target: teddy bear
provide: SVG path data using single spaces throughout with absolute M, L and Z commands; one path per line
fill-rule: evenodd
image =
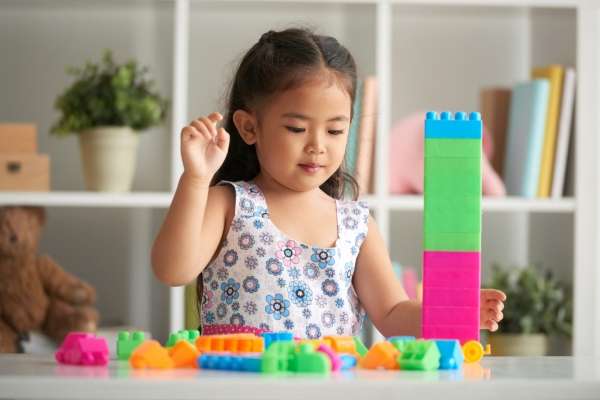
M 99 315 L 94 306 L 96 295 L 93 287 L 65 271 L 47 255 L 38 255 L 38 243 L 45 220 L 45 212 L 41 207 L 0 207 L 0 352 L 22 352 L 22 341 L 30 331 L 40 331 L 59 344 L 70 331 L 96 331 Z

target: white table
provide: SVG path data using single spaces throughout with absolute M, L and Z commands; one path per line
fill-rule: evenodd
M 508 400 L 542 398 L 547 399 L 600 399 L 600 359 L 564 357 L 521 358 L 513 357 L 486 357 L 478 364 L 467 365 L 460 371 L 419 372 L 415 371 L 377 371 L 355 370 L 326 377 L 304 376 L 273 377 L 252 373 L 184 369 L 163 371 L 130 369 L 126 362 L 111 361 L 107 367 L 81 367 L 57 365 L 50 356 L 30 355 L 0 355 L 0 399 L 186 399 L 270 399 L 289 400 L 293 399 L 312 400 L 317 398 L 338 399 L 431 399 L 440 400 L 486 398 Z

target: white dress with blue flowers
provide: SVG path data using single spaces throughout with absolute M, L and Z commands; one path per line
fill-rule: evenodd
M 265 331 L 290 331 L 298 338 L 317 338 L 329 335 L 355 335 L 359 332 L 365 315 L 352 285 L 352 278 L 359 249 L 367 234 L 369 209 L 363 202 L 336 200 L 338 228 L 338 237 L 335 247 L 323 248 L 306 245 L 286 236 L 271 222 L 265 199 L 258 186 L 251 182 L 220 182 L 232 185 L 235 190 L 235 214 L 228 233 L 216 258 L 202 273 L 203 292 L 201 306 L 202 334 L 245 332 L 261 333 Z

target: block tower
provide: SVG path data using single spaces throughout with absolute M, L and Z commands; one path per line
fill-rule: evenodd
M 424 186 L 424 219 L 423 292 L 422 337 L 427 338 L 440 338 L 458 339 L 463 344 L 470 340 L 479 340 L 479 315 L 481 263 L 481 190 L 482 124 L 480 114 L 473 112 L 469 114 L 458 112 L 453 116 L 451 112 L 442 112 L 439 117 L 435 112 L 427 112 L 425 123 Z

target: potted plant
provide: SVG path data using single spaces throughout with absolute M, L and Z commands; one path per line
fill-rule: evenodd
M 489 334 L 488 339 L 494 355 L 544 355 L 548 353 L 550 340 L 560 338 L 570 339 L 572 332 L 572 305 L 570 289 L 555 278 L 551 271 L 534 266 L 527 266 L 523 268 L 503 268 L 495 264 L 492 268 L 492 276 L 488 286 L 504 291 L 508 297 L 503 311 L 504 317 L 497 331 Z
M 100 63 L 87 62 L 83 68 L 68 67 L 67 72 L 75 77 L 75 81 L 55 100 L 55 107 L 61 112 L 61 116 L 51 129 L 52 134 L 63 136 L 77 133 L 79 140 L 85 181 L 87 190 L 104 191 L 129 191 L 133 178 L 140 132 L 164 121 L 167 108 L 167 100 L 161 97 L 154 88 L 154 82 L 146 77 L 148 71 L 146 67 L 140 67 L 134 60 L 120 65 L 114 62 L 111 51 L 106 49 Z

